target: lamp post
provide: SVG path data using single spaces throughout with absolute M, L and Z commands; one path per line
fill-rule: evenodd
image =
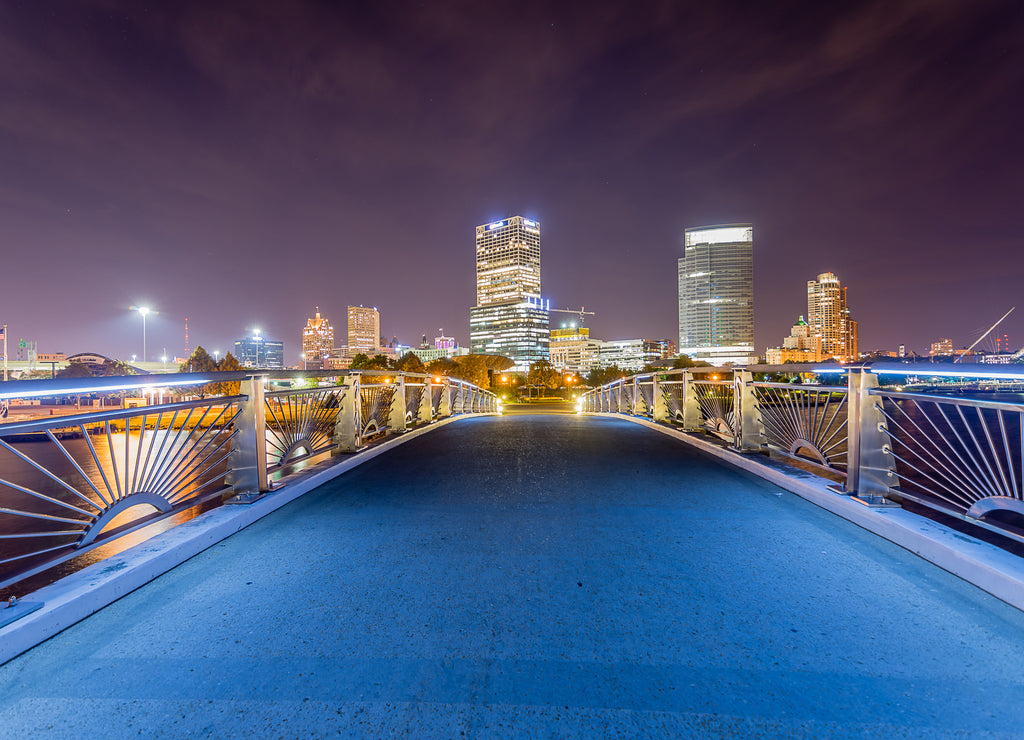
M 143 343 L 142 362 L 145 362 L 147 357 L 146 348 L 146 318 L 150 310 L 148 307 L 143 306 L 134 308 L 142 316 L 142 331 Z

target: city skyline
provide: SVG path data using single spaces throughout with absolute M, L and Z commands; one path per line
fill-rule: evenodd
M 854 290 L 862 351 L 903 345 L 922 354 L 939 337 L 967 347 L 1017 301 L 1021 261 L 1015 207 L 1022 199 L 1020 130 L 1024 121 L 1024 8 L 1016 4 L 865 2 L 838 7 L 784 1 L 742 6 L 595 2 L 500 6 L 400 4 L 362 7 L 185 2 L 153 7 L 113 0 L 62 5 L 19 3 L 0 6 L 0 79 L 4 83 L 0 239 L 5 261 L 0 316 L 12 341 L 35 340 L 40 352 L 142 354 L 142 319 L 130 306 L 149 306 L 146 343 L 149 357 L 183 354 L 186 316 L 191 345 L 227 351 L 237 337 L 258 327 L 271 336 L 292 337 L 316 303 L 338 317 L 345 304 L 377 305 L 384 317 L 383 332 L 410 344 L 441 325 L 465 347 L 470 337 L 465 307 L 473 305 L 473 265 L 465 227 L 518 214 L 545 223 L 544 296 L 554 306 L 593 309 L 588 326 L 603 337 L 677 336 L 676 283 L 670 274 L 686 225 L 743 221 L 757 225 L 754 268 L 756 350 L 779 342 L 803 308 L 799 295 L 807 276 L 834 270 Z M 1014 352 L 1024 345 L 1024 309 L 1000 325 Z M 290 341 L 287 363 L 298 363 L 299 343 Z M 493 54 L 495 48 L 522 49 L 514 58 Z M 291 259 L 319 268 L 287 270 Z

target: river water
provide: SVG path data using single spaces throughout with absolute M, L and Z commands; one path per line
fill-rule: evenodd
M 49 477 L 7 449 L 0 450 L 0 510 L 0 562 L 0 578 L 21 570 L 41 560 L 68 552 L 88 524 L 106 505 L 68 458 L 68 454 L 108 501 L 115 499 L 118 488 L 126 490 L 126 475 L 142 482 L 146 452 L 155 460 L 161 449 L 169 447 L 173 439 L 166 439 L 168 432 L 148 430 L 140 457 L 138 431 L 126 439 L 126 432 L 112 433 L 109 441 L 105 434 L 60 439 L 60 447 L 44 438 L 14 442 L 11 446 L 38 466 L 50 472 L 57 480 Z M 0 591 L 0 598 L 23 594 L 57 578 L 122 551 L 159 533 L 191 519 L 220 501 L 180 511 L 166 518 L 118 538 L 58 566 L 54 570 Z M 182 482 L 180 497 L 189 499 L 220 488 L 223 482 L 203 483 L 224 470 L 222 463 L 210 473 L 191 483 Z M 125 525 L 155 512 L 150 505 L 124 510 L 106 526 L 105 531 Z M 78 511 L 40 498 L 45 497 L 76 507 Z M 19 486 L 33 491 L 37 497 L 19 490 Z M 75 521 L 59 521 L 42 517 L 58 517 Z M 26 512 L 35 516 L 20 515 L 11 512 Z M 81 495 L 68 490 L 63 483 Z

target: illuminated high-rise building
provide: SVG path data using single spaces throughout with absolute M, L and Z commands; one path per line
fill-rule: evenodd
M 323 361 L 334 349 L 334 330 L 328 319 L 322 318 L 317 306 L 315 317 L 307 319 L 307 324 L 303 331 L 302 343 L 303 359 L 306 368 L 313 369 L 322 366 Z
M 758 361 L 754 348 L 752 224 L 730 224 L 710 227 L 686 228 L 684 236 L 684 255 L 678 261 L 679 352 L 695 359 L 718 365 L 727 363 L 748 364 Z
M 595 339 L 591 339 L 589 334 L 590 330 L 586 327 L 577 327 L 574 322 L 571 326 L 562 325 L 562 328 L 550 330 L 549 361 L 554 368 L 565 371 L 585 373 L 599 366 L 599 361 L 601 342 Z
M 284 367 L 284 342 L 270 339 L 261 335 L 260 330 L 255 330 L 251 337 L 244 337 L 235 341 L 234 346 L 234 355 L 244 368 L 279 369 Z
M 847 304 L 847 289 L 841 286 L 839 279 L 832 272 L 817 275 L 817 280 L 808 281 L 807 286 L 808 316 L 807 321 L 811 335 L 821 338 L 821 354 L 826 358 L 833 358 L 842 362 L 849 362 L 858 359 L 858 338 L 857 323 L 851 319 Z
M 380 318 L 378 310 L 372 307 L 366 307 L 361 306 L 348 306 L 348 346 L 347 351 L 350 356 L 360 353 L 372 356 L 380 352 Z
M 518 215 L 476 227 L 476 263 L 477 305 L 471 309 L 470 322 L 471 352 L 476 353 L 501 354 L 512 359 L 516 370 L 526 370 L 532 362 L 548 358 L 549 334 L 549 307 L 541 300 L 540 223 Z

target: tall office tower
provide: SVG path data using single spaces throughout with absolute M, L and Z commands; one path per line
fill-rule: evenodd
M 380 317 L 377 308 L 358 306 L 348 306 L 348 354 L 353 355 L 361 353 L 371 356 L 380 353 Z
M 808 316 L 807 322 L 813 335 L 821 338 L 821 353 L 826 358 L 833 358 L 842 362 L 855 361 L 858 356 L 858 340 L 857 323 L 851 319 L 847 304 L 846 288 L 842 287 L 838 278 L 832 272 L 817 275 L 817 280 L 808 281 L 807 286 Z
M 754 351 L 752 224 L 730 224 L 686 229 L 684 237 L 684 256 L 678 260 L 679 352 L 695 359 L 718 365 L 727 363 L 742 364 L 756 363 L 758 359 Z
M 334 331 L 328 319 L 322 318 L 317 306 L 315 318 L 307 318 L 307 325 L 303 330 L 302 347 L 304 364 L 307 369 L 314 369 L 322 366 L 323 359 L 334 350 Z
M 505 355 L 513 360 L 515 370 L 527 370 L 531 362 L 549 358 L 549 307 L 541 299 L 540 256 L 540 223 L 520 216 L 514 216 L 507 219 L 478 226 L 476 232 L 477 305 L 470 310 L 471 352 Z
M 234 346 L 234 355 L 242 366 L 248 368 L 268 368 L 275 369 L 284 367 L 284 342 L 268 339 L 257 331 L 250 337 L 244 337 L 235 341 Z

